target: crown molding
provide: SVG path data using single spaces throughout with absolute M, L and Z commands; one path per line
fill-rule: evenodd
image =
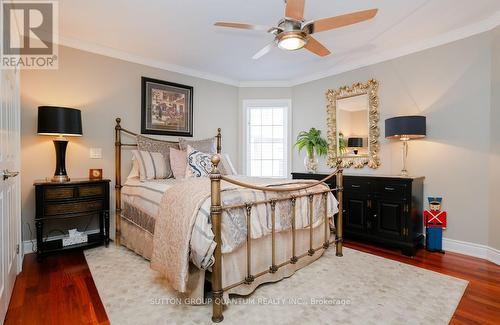
M 489 31 L 500 25 L 500 10 L 486 19 L 415 43 L 396 49 L 387 50 L 353 62 L 336 66 L 328 70 L 289 80 L 240 81 L 203 71 L 152 59 L 96 44 L 62 36 L 59 36 L 59 44 L 65 46 L 126 61 L 186 75 L 217 82 L 237 87 L 246 88 L 254 88 L 258 87 L 269 88 L 275 87 L 280 88 L 284 88 L 291 87 L 321 79 L 390 60 L 463 39 L 478 34 Z
M 59 35 L 59 39 L 58 44 L 88 52 L 135 63 L 172 72 L 225 84 L 238 87 L 239 83 L 238 81 L 218 75 L 199 70 L 193 69 L 186 67 L 148 58 L 112 48 L 103 46 L 96 44 L 66 37 Z

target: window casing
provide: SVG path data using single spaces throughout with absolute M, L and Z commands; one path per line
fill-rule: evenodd
M 290 171 L 290 164 L 291 152 L 290 148 L 291 104 L 291 100 L 243 100 L 243 153 L 244 171 L 248 176 L 257 177 L 287 178 Z

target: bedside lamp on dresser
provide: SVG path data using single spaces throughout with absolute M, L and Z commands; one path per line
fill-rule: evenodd
M 44 135 L 55 136 L 57 137 L 53 140 L 56 153 L 56 169 L 52 181 L 57 182 L 63 182 L 70 181 L 66 171 L 65 160 L 68 141 L 65 137 L 68 136 L 82 136 L 82 130 L 81 111 L 77 109 L 72 108 L 49 106 L 40 106 L 38 109 L 38 135 Z
M 408 141 L 412 139 L 418 139 L 426 137 L 426 116 L 400 116 L 391 118 L 385 120 L 385 137 L 389 139 L 397 139 L 403 141 L 403 158 L 402 156 L 403 167 L 401 171 L 401 176 L 408 176 L 408 172 L 406 166 L 408 151 Z

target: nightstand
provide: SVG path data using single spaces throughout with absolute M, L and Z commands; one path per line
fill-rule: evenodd
M 58 183 L 45 180 L 34 182 L 36 201 L 36 214 L 35 218 L 37 247 L 37 254 L 40 259 L 44 254 L 76 248 L 94 247 L 103 244 L 109 245 L 109 186 L 110 180 L 101 180 L 75 179 L 70 181 Z M 62 221 L 77 218 L 88 218 L 94 216 L 99 216 L 99 233 L 88 234 L 88 241 L 85 243 L 76 244 L 68 246 L 63 246 L 63 239 L 43 241 L 43 230 L 45 222 L 56 221 L 62 223 Z

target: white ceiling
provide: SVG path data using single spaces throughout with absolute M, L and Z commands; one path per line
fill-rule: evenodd
M 237 85 L 289 85 L 311 80 L 454 40 L 490 29 L 500 23 L 500 0 L 492 0 L 306 0 L 305 11 L 306 21 L 372 8 L 379 8 L 378 15 L 372 20 L 355 25 L 315 34 L 316 38 L 332 51 L 331 55 L 324 58 L 318 57 L 305 50 L 286 52 L 276 48 L 259 60 L 251 60 L 254 54 L 273 39 L 272 35 L 255 31 L 224 29 L 212 26 L 216 20 L 253 23 L 273 26 L 283 17 L 284 4 L 282 0 L 105 0 L 59 0 L 59 27 L 61 44 L 201 77 Z

